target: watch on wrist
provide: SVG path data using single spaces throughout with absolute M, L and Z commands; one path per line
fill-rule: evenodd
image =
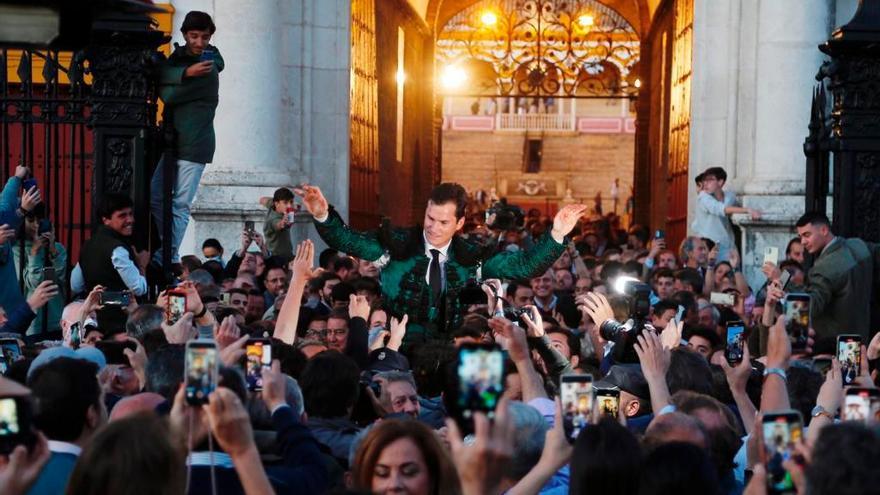
M 811 415 L 814 418 L 821 416 L 824 416 L 828 418 L 834 420 L 833 415 L 822 406 L 817 404 L 812 410 Z
M 780 377 L 785 381 L 787 381 L 787 375 L 784 369 L 778 368 L 772 367 L 774 368 L 764 368 L 763 375 L 765 378 L 772 374 L 774 374 Z

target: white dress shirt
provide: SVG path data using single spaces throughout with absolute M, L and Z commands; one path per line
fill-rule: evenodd
M 112 252 L 111 260 L 115 269 L 122 279 L 128 289 L 136 296 L 144 296 L 147 292 L 147 283 L 145 278 L 137 267 L 126 249 L 120 246 L 114 249 Z M 79 293 L 84 291 L 86 286 L 81 267 L 78 262 L 71 274 L 71 288 L 74 293 Z

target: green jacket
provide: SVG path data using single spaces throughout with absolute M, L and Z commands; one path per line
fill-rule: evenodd
M 210 46 L 214 51 L 214 62 L 212 71 L 207 75 L 199 77 L 184 77 L 185 70 L 190 66 L 199 62 L 199 57 L 188 54 L 185 47 L 175 44 L 175 50 L 160 68 L 159 77 L 159 95 L 165 105 L 164 116 L 166 122 L 172 123 L 175 133 L 175 158 L 204 164 L 212 162 L 215 149 L 215 137 L 213 122 L 218 101 L 219 79 L 219 72 L 225 68 L 224 60 L 216 47 Z
M 834 338 L 840 334 L 860 334 L 866 343 L 871 334 L 870 321 L 872 290 L 875 270 L 880 266 L 880 246 L 866 243 L 860 239 L 855 238 L 849 239 L 838 237 L 818 256 L 808 274 L 806 292 L 811 295 L 811 314 L 813 327 L 817 338 Z
M 67 252 L 61 243 L 56 242 L 55 247 L 58 255 L 51 259 L 51 265 L 55 271 L 55 279 L 60 289 L 58 295 L 49 301 L 47 305 L 36 311 L 36 316 L 28 330 L 27 335 L 40 334 L 43 330 L 43 323 L 44 316 L 48 316 L 47 323 L 47 331 L 54 331 L 59 329 L 61 316 L 65 303 L 68 284 L 67 269 Z M 22 273 L 21 268 L 21 259 L 22 251 L 20 243 L 15 243 L 12 250 L 15 264 L 16 274 L 22 274 L 24 278 L 25 297 L 30 297 L 43 280 L 43 267 L 47 252 L 47 248 L 40 248 L 36 256 L 31 255 L 32 241 L 25 241 L 23 252 L 26 262 Z
M 565 249 L 565 245 L 558 243 L 548 234 L 541 238 L 532 249 L 525 251 L 495 253 L 494 246 L 487 248 L 458 236 L 453 237 L 445 265 L 445 306 L 439 308 L 425 280 L 431 260 L 426 256 L 422 228 L 392 228 L 387 225 L 375 232 L 365 233 L 354 231 L 347 226 L 336 211 L 331 208 L 329 218 L 324 222 L 314 222 L 319 235 L 330 247 L 360 258 L 384 264 L 381 275 L 383 297 L 390 314 L 399 318 L 404 314 L 409 315 L 406 343 L 438 339 L 449 340 L 451 332 L 461 325 L 464 309 L 457 298 L 469 279 L 526 279 L 534 277 L 549 268 Z

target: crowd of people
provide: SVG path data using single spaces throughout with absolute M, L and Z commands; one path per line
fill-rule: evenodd
M 267 210 L 263 227 L 247 222 L 235 247 L 204 239 L 200 253 L 177 253 L 201 173 L 215 152 L 212 125 L 222 58 L 209 42 L 215 28 L 207 13 L 190 12 L 183 24 L 186 45 L 177 48 L 160 75 L 167 116 L 178 132 L 176 147 L 170 246 L 177 279 L 156 294 L 148 272 L 163 256 L 133 249 L 131 238 L 136 226 L 131 198 L 103 193 L 96 211 L 98 225 L 73 268 L 55 237 L 28 168 L 18 167 L 0 195 L 0 494 L 268 494 L 272 493 L 545 494 L 866 494 L 878 492 L 880 391 L 874 383 L 880 362 L 880 337 L 871 327 L 878 248 L 870 243 L 836 236 L 823 213 L 807 213 L 796 223 L 797 237 L 764 253 L 764 280 L 755 288 L 745 278 L 728 215 L 761 213 L 737 206 L 722 168 L 709 169 L 697 177 L 699 196 L 692 236 L 671 247 L 664 232 L 635 224 L 624 231 L 614 215 L 588 217 L 583 205 L 565 205 L 552 217 L 504 203 L 480 204 L 458 184 L 442 183 L 432 191 L 421 226 L 407 228 L 386 223 L 370 233 L 352 230 L 316 186 L 283 187 L 258 202 Z M 290 231 L 295 216 L 307 212 L 327 248 L 319 251 L 310 239 L 294 245 Z M 165 176 L 156 172 L 152 208 L 160 222 Z
M 672 252 L 661 234 L 637 225 L 623 232 L 604 217 L 586 219 L 583 207 L 570 206 L 552 219 L 530 210 L 510 230 L 497 230 L 497 208 L 488 215 L 455 184 L 441 184 L 429 202 L 416 251 L 395 252 L 410 241 L 388 226 L 368 234 L 350 230 L 314 186 L 280 190 L 262 201 L 268 212 L 263 229 L 245 227 L 232 254 L 213 238 L 204 241 L 200 255 L 182 255 L 178 284 L 147 301 L 144 269 L 150 258 L 125 244 L 134 226 L 129 198 L 105 194 L 99 209 L 102 222 L 68 280 L 61 262 L 25 270 L 23 300 L 8 307 L 2 334 L 4 377 L 0 381 L 0 493 L 547 493 L 873 493 L 880 443 L 874 428 L 880 405 L 873 375 L 880 360 L 880 338 L 849 323 L 869 320 L 846 289 L 866 266 L 851 265 L 848 275 L 813 277 L 829 249 L 852 242 L 832 235 L 822 215 L 805 215 L 779 263 L 766 262 L 767 284 L 751 289 L 742 276 L 740 253 L 731 245 L 724 261 L 710 238 L 688 237 Z M 39 231 L 39 201 L 12 177 L 8 185 L 31 253 L 57 260 L 65 252 Z M 311 240 L 292 247 L 287 213 L 298 194 L 329 248 L 317 253 Z M 804 339 L 791 333 L 783 306 L 788 294 L 812 294 L 812 323 Z M 466 253 L 479 253 L 479 279 L 462 280 Z M 859 336 L 841 364 L 835 346 L 843 332 Z M 42 332 L 32 321 L 41 312 L 51 321 L 57 313 L 59 332 Z M 503 350 L 495 359 L 473 358 L 463 366 L 463 352 Z M 856 410 L 853 390 L 871 396 L 868 410 Z M 566 398 L 567 383 L 578 383 L 575 402 Z M 215 358 L 216 377 L 198 371 Z M 837 315 L 841 304 L 857 315 Z M 812 270 L 804 267 L 805 257 L 815 257 Z M 729 339 L 732 325 L 744 329 Z M 424 260 L 421 272 L 410 261 Z

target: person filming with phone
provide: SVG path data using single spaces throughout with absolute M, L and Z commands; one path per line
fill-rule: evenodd
M 180 263 L 178 251 L 190 217 L 190 209 L 206 164 L 212 162 L 215 149 L 215 137 L 213 123 L 216 108 L 218 104 L 219 74 L 225 67 L 224 60 L 215 46 L 209 44 L 216 28 L 210 14 L 198 11 L 191 11 L 186 14 L 181 29 L 185 42 L 184 46 L 175 45 L 175 49 L 160 70 L 159 81 L 159 95 L 164 104 L 163 122 L 173 130 L 173 141 L 155 168 L 151 182 L 151 209 L 160 237 L 163 233 L 164 160 L 175 160 L 175 178 L 172 190 L 172 238 L 162 240 L 171 243 L 171 263 Z M 158 264 L 162 261 L 162 249 L 154 253 L 154 262 Z
M 394 316 L 410 315 L 405 343 L 409 344 L 420 341 L 451 340 L 451 332 L 460 326 L 465 307 L 457 298 L 468 281 L 477 278 L 529 279 L 547 270 L 566 251 L 566 237 L 587 208 L 583 205 L 569 205 L 562 208 L 554 218 L 551 232 L 539 239 L 532 248 L 524 251 L 487 254 L 486 246 L 471 242 L 458 235 L 466 221 L 467 193 L 460 184 L 444 183 L 434 188 L 427 203 L 422 227 L 393 229 L 387 222 L 375 236 L 351 230 L 329 204 L 318 187 L 305 184 L 294 192 L 302 197 L 304 206 L 312 215 L 319 234 L 330 247 L 382 265 L 382 287 L 384 300 Z

